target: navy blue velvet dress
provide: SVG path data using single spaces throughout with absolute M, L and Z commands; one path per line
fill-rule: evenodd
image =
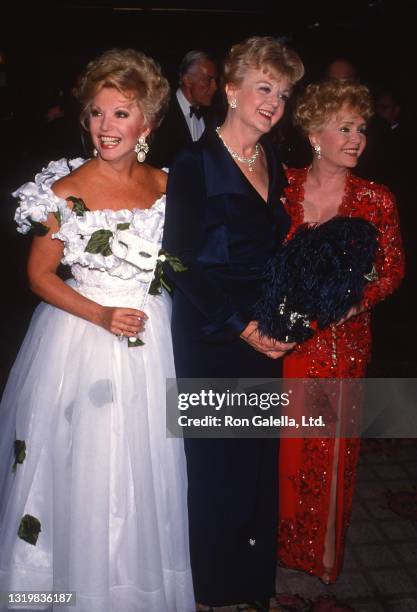
M 278 378 L 281 374 L 281 360 L 272 360 L 253 349 L 239 337 L 251 318 L 250 310 L 260 293 L 262 271 L 268 259 L 273 255 L 289 229 L 289 219 L 279 198 L 287 180 L 267 141 L 262 142 L 268 160 L 269 182 L 268 202 L 263 200 L 234 162 L 217 135 L 213 133 L 200 143 L 178 155 L 170 171 L 168 182 L 164 248 L 181 259 L 188 271 L 175 273 L 166 269 L 175 285 L 172 324 L 175 362 L 177 378 Z M 205 604 L 217 606 L 266 599 L 274 592 L 276 557 L 277 491 L 277 441 L 265 439 L 185 439 L 188 470 L 191 560 L 196 600 Z

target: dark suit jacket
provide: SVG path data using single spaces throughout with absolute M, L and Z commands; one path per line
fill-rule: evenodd
M 247 180 L 226 150 L 216 133 L 211 132 L 201 141 L 178 155 L 170 171 L 168 182 L 164 248 L 179 257 L 187 267 L 187 271 L 175 273 L 166 268 L 176 286 L 173 305 L 173 333 L 178 375 L 192 377 L 200 374 L 182 371 L 194 362 L 193 370 L 207 368 L 214 375 L 223 364 L 223 376 L 233 375 L 229 359 L 233 352 L 242 369 L 239 376 L 244 376 L 246 357 L 250 376 L 269 376 L 261 371 L 270 360 L 248 346 L 238 337 L 252 317 L 250 310 L 260 295 L 264 266 L 283 240 L 289 227 L 289 220 L 280 199 L 286 180 L 282 167 L 277 161 L 267 140 L 262 143 L 267 154 L 270 182 L 267 204 Z M 218 349 L 208 345 L 214 343 L 223 343 L 226 359 L 222 365 Z M 200 353 L 198 365 L 190 355 Z M 255 362 L 260 366 L 259 372 Z
M 160 127 L 156 130 L 150 143 L 150 150 L 146 162 L 155 167 L 170 167 L 175 156 L 179 151 L 193 144 L 190 131 L 183 113 L 179 105 L 176 95 L 174 94 L 171 99 L 167 113 Z M 209 111 L 202 109 L 206 129 L 211 120 Z

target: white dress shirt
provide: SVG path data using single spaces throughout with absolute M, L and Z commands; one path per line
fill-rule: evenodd
M 194 113 L 190 118 L 190 110 L 191 104 L 184 95 L 181 89 L 178 87 L 176 94 L 177 100 L 186 120 L 193 141 L 198 141 L 205 129 L 205 125 L 203 117 L 197 118 Z

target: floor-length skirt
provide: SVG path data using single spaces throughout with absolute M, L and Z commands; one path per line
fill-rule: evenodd
M 275 592 L 277 519 L 277 463 L 278 439 L 256 438 L 208 438 L 185 439 L 188 473 L 188 503 L 190 527 L 190 549 L 196 601 L 213 606 L 223 606 L 259 600 L 267 601 Z M 221 342 L 205 342 L 198 332 L 198 314 L 178 291 L 174 296 L 172 327 L 177 378 L 209 379 L 213 382 L 219 379 L 263 378 L 274 381 L 280 370 L 280 361 L 273 360 L 256 351 L 239 338 Z M 204 388 L 210 383 L 206 380 L 201 383 Z
M 76 606 L 67 607 L 74 612 L 188 612 L 194 609 L 194 604 L 188 546 L 186 466 L 182 440 L 166 439 L 165 412 L 165 378 L 174 376 L 170 328 L 170 306 L 168 296 L 149 297 L 146 309 L 148 316 L 143 346 L 131 347 L 100 327 L 43 303 L 37 309 L 8 381 L 0 409 L 0 591 L 72 591 L 76 593 Z M 40 604 L 37 609 L 50 609 Z
M 327 573 L 329 581 L 334 583 L 342 569 L 347 531 L 349 526 L 360 446 L 360 437 L 351 437 L 352 433 L 359 431 L 362 398 L 359 384 L 348 384 L 347 380 L 335 377 L 332 384 L 336 385 L 336 405 L 321 406 L 320 413 L 329 424 L 335 418 L 335 437 L 292 438 L 283 436 L 280 442 L 278 469 L 279 495 L 279 519 L 278 556 L 282 564 L 290 568 L 302 570 L 319 577 Z M 284 362 L 284 378 L 288 379 L 285 384 L 291 386 L 290 379 L 305 378 L 310 363 L 309 358 L 290 355 Z M 291 413 L 299 416 L 309 413 L 311 397 L 306 398 L 301 391 L 302 386 L 297 385 L 298 393 L 292 396 Z M 331 550 L 334 560 L 330 565 L 324 564 L 329 521 L 332 525 L 333 535 Z M 349 437 L 342 433 L 347 429 Z M 327 431 L 332 431 L 329 425 Z

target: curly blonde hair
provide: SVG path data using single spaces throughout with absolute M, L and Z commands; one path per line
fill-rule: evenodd
M 224 64 L 223 79 L 224 84 L 231 83 L 236 85 L 240 85 L 248 69 L 261 69 L 266 72 L 270 72 L 279 79 L 283 77 L 287 78 L 292 86 L 303 77 L 304 71 L 304 67 L 298 54 L 281 43 L 272 37 L 267 36 L 263 37 L 252 37 L 241 43 L 237 44 L 232 47 Z
M 353 109 L 366 121 L 372 116 L 373 112 L 371 95 L 369 89 L 364 85 L 350 81 L 332 80 L 329 79 L 318 83 L 310 84 L 297 100 L 295 104 L 294 113 L 294 122 L 302 131 L 306 135 L 318 131 L 333 117 L 339 113 L 343 106 Z
M 77 88 L 77 96 L 82 105 L 81 118 L 81 123 L 85 129 L 88 129 L 88 118 L 91 104 L 95 95 L 105 87 L 113 87 L 125 95 L 132 93 L 134 99 L 144 116 L 146 126 L 154 129 L 158 127 L 167 109 L 170 95 L 170 90 L 168 82 L 162 74 L 160 67 L 154 60 L 143 53 L 132 49 L 110 49 L 89 63 L 79 80 Z

